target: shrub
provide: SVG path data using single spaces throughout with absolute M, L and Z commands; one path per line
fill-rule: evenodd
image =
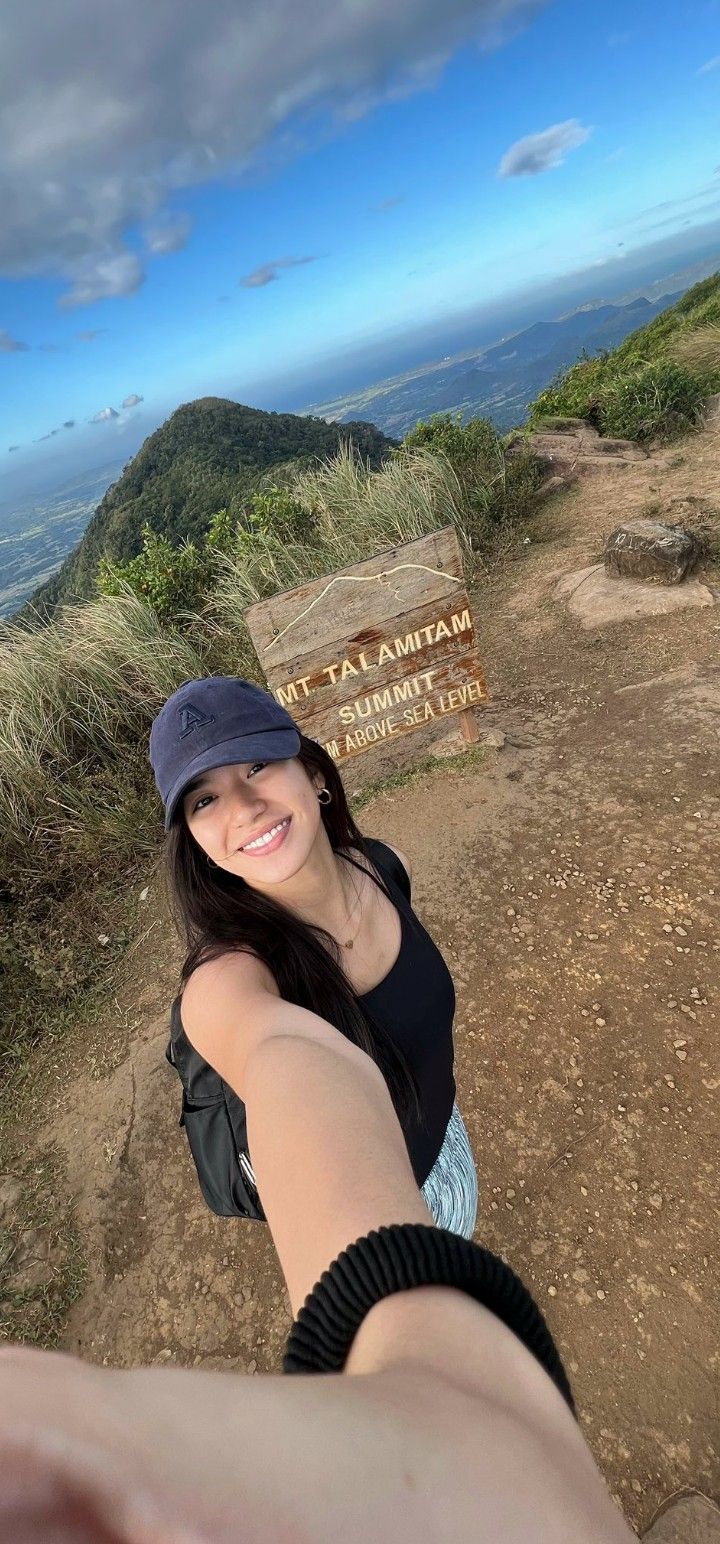
M 124 565 L 105 556 L 101 559 L 97 576 L 97 588 L 102 596 L 115 597 L 130 594 L 150 606 L 161 623 L 173 622 L 199 611 L 213 582 L 216 556 L 229 546 L 233 538 L 234 522 L 225 509 L 213 517 L 207 536 L 197 544 L 186 541 L 174 547 L 166 536 L 157 534 L 147 524 L 144 528 L 142 550 Z
M 608 434 L 639 441 L 658 440 L 667 441 L 693 427 L 701 416 L 705 395 L 702 383 L 682 366 L 671 361 L 651 364 L 633 375 L 620 379 L 614 389 L 608 392 L 602 406 L 602 431 Z
M 614 375 L 603 373 L 604 359 L 583 361 L 574 367 L 563 380 L 548 388 L 538 398 L 533 406 L 532 422 L 538 426 L 545 423 L 550 415 L 570 414 L 588 421 L 603 434 L 641 441 L 667 441 L 693 427 L 699 419 L 706 393 L 705 385 L 683 366 L 668 360 L 661 360 Z
M 538 397 L 531 407 L 531 421 L 533 425 L 545 424 L 551 418 L 573 417 L 585 420 L 601 431 L 604 388 L 604 379 L 607 355 L 599 355 L 592 358 L 584 357 L 566 373 L 559 375 Z
M 544 477 L 539 461 L 522 443 L 509 455 L 511 436 L 504 440 L 488 419 L 478 418 L 463 424 L 460 416 L 441 414 L 426 422 L 420 422 L 402 443 L 406 449 L 423 449 L 446 459 L 457 479 L 461 495 L 461 522 L 466 540 L 474 552 L 486 558 L 491 556 L 499 541 L 503 543 L 528 521 L 534 510 L 536 493 Z

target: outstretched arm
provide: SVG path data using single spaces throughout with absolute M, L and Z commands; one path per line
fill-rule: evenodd
M 520 1342 L 490 1313 L 456 1291 L 432 1288 L 401 1294 L 376 1305 L 358 1332 L 344 1376 L 247 1378 L 171 1370 L 109 1371 L 47 1353 L 10 1350 L 0 1355 L 0 1541 L 67 1544 L 271 1544 L 290 1538 L 300 1544 L 368 1544 L 436 1544 L 628 1544 L 632 1536 L 612 1503 L 576 1424 L 550 1380 Z M 276 1034 L 260 1042 L 246 1063 L 245 1080 L 254 1164 L 279 1255 L 296 1304 L 339 1250 L 370 1229 L 392 1221 L 427 1221 L 385 1085 L 372 1064 L 333 1040 Z

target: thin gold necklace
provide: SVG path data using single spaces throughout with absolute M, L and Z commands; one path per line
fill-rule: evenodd
M 354 934 L 347 940 L 342 942 L 342 947 L 348 950 L 352 949 L 355 939 L 358 935 L 362 921 L 362 913 Z M 356 899 L 355 904 L 348 916 L 349 921 L 361 898 L 362 891 L 360 890 Z

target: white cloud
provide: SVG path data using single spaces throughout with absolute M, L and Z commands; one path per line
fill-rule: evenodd
M 24 352 L 29 350 L 29 345 L 12 337 L 6 330 L 0 330 L 0 353 Z
M 93 303 L 103 299 L 125 296 L 135 293 L 144 280 L 144 273 L 138 257 L 134 253 L 120 251 L 115 253 L 89 257 L 76 265 L 69 265 L 67 272 L 72 279 L 72 289 L 60 298 L 60 305 L 66 309 Z
M 592 133 L 592 128 L 585 127 L 576 119 L 570 119 L 537 133 L 526 136 L 515 142 L 503 155 L 498 170 L 498 175 L 504 178 L 524 176 L 533 176 L 560 166 L 566 158 L 569 152 L 585 143 Z
M 123 409 L 129 409 L 134 407 L 143 402 L 144 400 L 143 396 L 136 393 L 132 393 L 123 400 L 121 405 Z
M 118 411 L 111 406 L 107 406 L 97 412 L 89 421 L 92 423 L 97 423 L 108 422 L 117 419 L 119 415 Z
M 131 227 L 147 230 L 151 253 L 170 250 L 179 239 L 177 216 L 162 215 L 181 189 L 242 173 L 263 156 L 294 153 L 315 131 L 363 115 L 376 104 L 428 87 L 458 47 L 473 42 L 485 49 L 497 47 L 544 9 L 550 0 L 422 0 L 356 0 L 334 5 L 320 0 L 200 0 L 125 0 L 122 6 L 98 6 L 97 0 L 25 0 L 3 33 L 0 68 L 0 277 L 61 276 L 70 286 L 64 302 L 70 307 L 135 292 L 143 278 L 142 262 L 126 240 Z
M 181 250 L 186 246 L 189 237 L 192 223 L 187 215 L 161 218 L 151 224 L 146 231 L 146 241 L 149 252 L 153 255 L 164 255 Z
M 316 261 L 318 257 L 311 255 L 294 258 L 281 258 L 264 264 L 241 278 L 238 282 L 240 287 L 251 288 L 264 287 L 280 278 L 279 270 L 303 266 Z
M 708 60 L 698 69 L 697 74 L 702 75 L 709 73 L 720 67 L 720 53 Z

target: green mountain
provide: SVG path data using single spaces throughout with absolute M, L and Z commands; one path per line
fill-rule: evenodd
M 59 572 L 37 590 L 23 610 L 49 618 L 62 602 L 92 596 L 99 559 L 105 554 L 123 563 L 140 552 L 145 524 L 175 544 L 202 536 L 216 512 L 223 508 L 238 516 L 250 491 L 268 481 L 284 481 L 290 473 L 334 454 L 342 442 L 351 441 L 375 469 L 393 444 L 376 426 L 365 422 L 332 425 L 319 418 L 259 411 L 226 399 L 202 398 L 178 408 L 146 441 L 115 484 L 109 488 L 89 522 L 80 543 L 65 560 Z

